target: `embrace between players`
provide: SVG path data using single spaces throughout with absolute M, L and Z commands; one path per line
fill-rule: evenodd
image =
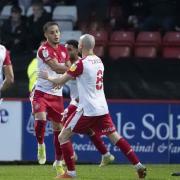
M 76 178 L 75 161 L 75 154 L 71 143 L 70 138 L 74 133 L 87 134 L 102 155 L 102 160 L 100 166 L 106 165 L 114 160 L 114 156 L 108 152 L 104 143 L 101 139 L 101 135 L 106 135 L 111 141 L 115 145 L 119 148 L 134 166 L 140 179 L 146 177 L 146 169 L 140 162 L 138 158 L 129 144 L 123 137 L 118 134 L 110 116 L 104 92 L 103 81 L 104 67 L 100 58 L 95 55 L 93 51 L 95 44 L 95 40 L 93 36 L 89 34 L 86 34 L 80 37 L 79 44 L 73 40 L 67 42 L 65 47 L 59 44 L 60 38 L 60 31 L 58 25 L 54 22 L 49 22 L 44 25 L 44 33 L 47 41 L 42 44 L 38 50 L 37 54 L 38 64 L 38 77 L 33 94 L 31 102 L 32 104 L 32 109 L 35 119 L 35 132 L 38 143 L 38 162 L 43 165 L 46 161 L 44 138 L 45 127 L 47 119 L 51 121 L 54 133 L 55 161 L 53 165 L 56 169 L 57 173 L 56 179 L 72 178 Z M 71 100 L 70 104 L 66 110 L 63 109 L 62 87 L 65 83 L 69 83 Z M 62 156 L 67 167 L 66 171 L 63 170 L 62 161 Z M 82 54 L 82 58 L 78 58 L 78 51 Z

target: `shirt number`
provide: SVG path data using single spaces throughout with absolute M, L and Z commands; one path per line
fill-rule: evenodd
M 101 90 L 103 86 L 103 74 L 102 70 L 98 70 L 97 75 L 96 84 L 96 88 L 97 90 Z

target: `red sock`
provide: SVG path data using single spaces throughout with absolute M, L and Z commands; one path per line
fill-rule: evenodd
M 74 153 L 72 145 L 73 144 L 69 141 L 67 142 L 66 143 L 61 145 L 61 146 L 63 157 L 67 167 L 67 170 L 72 171 L 76 170 L 75 169 Z
M 55 155 L 55 159 L 57 160 L 61 160 L 62 158 L 62 152 L 58 138 L 58 136 L 60 132 L 61 131 L 54 131 L 54 137 L 53 142 L 54 140 Z
M 120 138 L 116 144 L 117 148 L 118 146 L 124 154 L 133 165 L 134 165 L 140 162 L 138 158 L 134 152 L 130 145 L 124 138 Z
M 92 134 L 94 135 L 90 136 L 90 138 L 93 143 L 99 152 L 103 155 L 107 153 L 108 152 L 104 143 L 100 137 L 100 136 L 95 135 L 97 134 Z
M 44 120 L 35 120 L 34 125 L 35 132 L 36 138 L 39 144 L 43 144 L 44 142 L 44 137 L 46 125 L 46 121 Z

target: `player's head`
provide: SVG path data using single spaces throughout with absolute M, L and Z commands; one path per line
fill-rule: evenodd
M 58 24 L 55 22 L 47 22 L 43 27 L 44 35 L 49 43 L 54 45 L 59 44 L 60 40 L 60 30 Z
M 81 53 L 83 50 L 86 51 L 93 51 L 95 44 L 95 40 L 94 36 L 93 36 L 89 34 L 85 34 L 81 36 L 79 42 L 78 48 Z
M 65 43 L 65 47 L 67 48 L 68 53 L 70 57 L 70 59 L 72 63 L 78 59 L 78 41 L 74 40 L 69 40 Z

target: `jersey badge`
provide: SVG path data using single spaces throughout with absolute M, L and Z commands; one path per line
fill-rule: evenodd
M 77 66 L 76 64 L 73 64 L 70 68 L 69 70 L 72 72 L 74 72 L 76 70 Z
M 49 56 L 48 50 L 47 49 L 43 49 L 45 50 L 42 50 L 43 57 L 46 58 Z

